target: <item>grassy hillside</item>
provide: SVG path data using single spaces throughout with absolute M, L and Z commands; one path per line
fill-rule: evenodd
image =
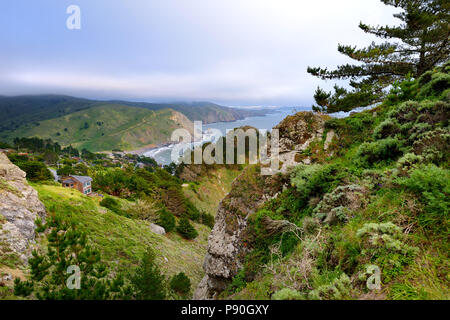
M 0 96 L 0 113 L 2 116 L 2 120 L 0 123 L 0 132 L 8 130 L 14 130 L 26 124 L 33 123 L 62 116 L 88 108 L 94 105 L 96 101 L 65 96 L 55 95 L 44 95 L 36 96 L 31 95 L 27 96 L 9 97 Z
M 101 101 L 58 95 L 29 95 L 10 97 L 0 96 L 0 113 L 2 116 L 2 120 L 0 124 L 0 139 L 16 135 L 14 131 L 20 128 L 19 132 L 23 130 L 22 126 L 28 126 L 39 123 L 46 120 L 53 119 L 95 106 L 110 105 L 118 105 L 141 108 L 154 111 L 158 111 L 169 108 L 180 112 L 192 121 L 197 120 L 207 123 L 223 121 L 230 121 L 242 119 L 248 116 L 262 115 L 265 112 L 254 110 L 245 110 L 226 107 L 208 102 L 176 103 L 152 103 L 121 101 Z
M 192 125 L 188 119 L 177 112 L 167 109 L 153 111 L 140 108 L 119 105 L 105 104 L 86 109 L 56 118 L 27 124 L 12 132 L 4 132 L 10 142 L 15 137 L 29 137 L 36 136 L 40 138 L 50 138 L 64 146 L 71 145 L 80 149 L 85 148 L 91 151 L 104 151 L 116 149 L 130 150 L 149 145 L 168 141 L 173 130 L 180 127 L 188 127 Z
M 177 103 L 172 103 L 162 104 L 118 101 L 114 103 L 140 107 L 152 110 L 157 110 L 165 108 L 170 108 L 180 112 L 188 117 L 192 121 L 201 121 L 205 124 L 209 123 L 233 121 L 241 119 L 251 116 L 258 116 L 266 114 L 266 112 L 261 110 L 246 110 L 227 107 L 208 102 Z
M 242 171 L 239 169 L 232 169 L 223 167 L 219 167 L 214 170 L 211 170 L 207 175 L 203 175 L 195 182 L 185 183 L 183 190 L 185 195 L 198 209 L 215 216 L 220 202 L 231 189 L 231 185 L 234 180 Z
M 157 263 L 164 274 L 168 276 L 176 273 L 183 272 L 187 274 L 195 286 L 200 281 L 203 275 L 202 264 L 206 251 L 207 239 L 210 229 L 202 224 L 194 224 L 199 236 L 193 240 L 185 240 L 176 233 L 169 233 L 163 236 L 151 232 L 147 221 L 131 219 L 118 215 L 99 205 L 100 198 L 90 198 L 74 190 L 51 185 L 31 184 L 38 191 L 39 197 L 46 207 L 48 212 L 63 216 L 75 225 L 78 230 L 85 232 L 93 245 L 101 251 L 102 259 L 113 269 L 127 270 L 138 263 L 148 246 L 152 248 L 157 256 Z

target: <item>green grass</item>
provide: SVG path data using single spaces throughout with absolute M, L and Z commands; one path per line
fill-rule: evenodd
M 186 197 L 200 210 L 215 216 L 220 202 L 231 189 L 231 185 L 234 180 L 242 171 L 237 169 L 229 169 L 221 167 L 215 170 L 207 176 L 202 177 L 200 181 L 195 183 L 191 183 L 182 189 Z
M 39 194 L 41 200 L 49 211 L 63 216 L 75 224 L 76 228 L 85 232 L 94 246 L 101 250 L 102 258 L 112 269 L 129 270 L 131 266 L 136 266 L 149 245 L 157 254 L 157 262 L 164 274 L 168 276 L 183 272 L 189 276 L 194 288 L 204 275 L 202 268 L 203 259 L 206 253 L 207 241 L 210 228 L 199 224 L 193 224 L 200 235 L 196 239 L 189 241 L 174 233 L 170 233 L 163 236 L 152 233 L 149 228 L 149 223 L 144 221 L 131 219 L 118 215 L 98 205 L 99 199 L 85 196 L 77 191 L 60 187 L 48 185 L 32 184 Z

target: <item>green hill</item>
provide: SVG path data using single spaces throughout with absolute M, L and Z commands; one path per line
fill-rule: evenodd
M 183 114 L 192 121 L 198 120 L 207 123 L 223 121 L 232 121 L 251 116 L 263 115 L 266 112 L 259 110 L 245 110 L 226 107 L 209 102 L 175 103 L 152 103 L 121 101 L 99 101 L 60 95 L 28 95 L 26 96 L 16 96 L 10 97 L 4 96 L 0 96 L 0 114 L 2 114 L 2 120 L 0 124 L 0 133 L 7 131 L 13 131 L 25 125 L 38 123 L 45 120 L 54 119 L 63 116 L 95 106 L 110 105 L 118 105 L 134 107 L 157 111 L 170 108 Z
M 173 130 L 182 127 L 192 129 L 192 123 L 183 115 L 173 110 L 163 109 L 155 111 L 134 107 L 110 104 L 103 104 L 72 113 L 63 116 L 34 123 L 29 123 L 20 127 L 16 130 L 3 133 L 6 140 L 11 141 L 16 137 L 29 137 L 50 138 L 64 146 L 71 145 L 80 149 L 85 148 L 91 151 L 106 151 L 116 149 L 128 150 L 168 141 Z
M 203 257 L 206 251 L 207 240 L 210 229 L 203 225 L 192 222 L 200 235 L 194 240 L 188 241 L 175 233 L 168 233 L 164 235 L 156 234 L 150 231 L 150 222 L 132 219 L 118 215 L 111 211 L 99 205 L 99 199 L 85 196 L 75 190 L 49 185 L 33 184 L 32 186 L 38 191 L 39 197 L 49 211 L 63 215 L 81 230 L 87 233 L 94 246 L 101 250 L 102 256 L 111 269 L 126 270 L 136 265 L 148 246 L 152 247 L 155 251 L 158 264 L 163 272 L 168 276 L 184 271 L 190 278 L 194 286 L 198 283 L 203 275 L 203 271 L 201 267 Z

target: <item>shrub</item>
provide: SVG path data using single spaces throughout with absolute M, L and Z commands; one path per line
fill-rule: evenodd
M 397 158 L 403 153 L 401 149 L 401 143 L 396 139 L 392 138 L 388 138 L 374 142 L 366 142 L 361 145 L 358 150 L 356 156 L 356 163 L 363 166 L 371 166 L 378 162 L 388 162 Z
M 441 72 L 437 72 L 432 74 L 425 74 L 418 80 L 423 82 L 427 81 L 427 83 L 423 85 L 418 96 L 419 98 L 434 97 L 439 97 L 443 91 L 450 88 L 450 75 Z
M 193 226 L 192 226 L 187 218 L 181 218 L 177 227 L 177 231 L 183 238 L 188 239 L 193 239 L 197 237 L 198 235 L 198 233 Z
M 135 218 L 152 222 L 156 221 L 158 217 L 156 205 L 152 200 L 148 198 L 138 199 L 133 203 L 127 206 L 126 211 L 128 216 Z
M 381 269 L 384 276 L 384 283 L 390 282 L 395 277 L 403 273 L 404 266 L 411 264 L 415 256 L 418 252 L 418 248 L 412 247 L 404 243 L 404 236 L 401 228 L 388 221 L 387 223 L 367 223 L 357 231 L 357 237 L 362 241 L 361 245 L 363 249 L 361 252 L 361 256 L 366 258 Z
M 174 230 L 176 225 L 176 222 L 175 217 L 171 212 L 164 208 L 159 212 L 158 225 L 162 226 L 165 230 L 166 232 L 170 232 Z
M 182 295 L 183 296 L 188 295 L 191 289 L 191 283 L 189 278 L 182 272 L 178 274 L 173 276 L 170 282 L 170 286 L 172 290 Z
M 377 250 L 381 248 L 401 253 L 406 254 L 416 251 L 412 248 L 402 242 L 403 236 L 402 229 L 391 222 L 386 223 L 367 223 L 361 228 L 357 232 L 357 237 L 363 239 L 365 245 L 366 251 L 361 252 L 364 254 L 368 250 Z
M 214 226 L 215 221 L 214 216 L 205 212 L 202 212 L 200 218 L 201 223 L 211 228 L 215 227 Z
M 192 202 L 187 199 L 185 199 L 186 207 L 186 211 L 187 217 L 193 221 L 199 222 L 201 218 L 201 212 L 196 208 Z
M 407 171 L 411 169 L 424 161 L 423 157 L 417 155 L 413 153 L 407 153 L 397 161 L 397 168 L 402 171 Z
M 276 292 L 272 295 L 272 300 L 302 300 L 304 299 L 301 293 L 296 290 L 288 288 L 284 288 Z
M 374 133 L 373 135 L 375 139 L 384 139 L 388 137 L 393 136 L 399 132 L 399 125 L 396 119 L 388 118 L 381 123 L 374 129 Z
M 100 251 L 92 248 L 85 233 L 75 229 L 72 225 L 53 216 L 49 216 L 46 226 L 47 249 L 33 250 L 32 256 L 29 260 L 31 279 L 23 283 L 18 277 L 14 283 L 14 290 L 17 295 L 28 297 L 31 293 L 40 300 L 98 300 L 118 298 L 124 296 L 120 288 L 123 280 L 120 274 L 112 280 L 108 273 L 108 268 L 102 263 Z M 73 273 L 66 272 L 71 265 L 78 266 L 82 275 L 79 281 L 79 290 L 70 290 L 67 285 Z
M 320 286 L 316 289 L 311 291 L 309 294 L 309 299 L 314 300 L 336 300 L 345 299 L 350 296 L 351 286 L 351 282 L 349 278 L 344 272 L 340 277 L 335 279 L 332 283 Z
M 423 156 L 424 160 L 428 162 L 432 162 L 438 164 L 441 162 L 447 162 L 449 158 L 450 150 L 450 135 L 449 131 L 441 128 L 435 129 L 437 130 L 427 132 L 420 136 L 420 139 L 413 143 L 413 149 L 416 154 Z
M 395 183 L 418 195 L 419 199 L 425 206 L 425 214 L 419 215 L 419 222 L 424 226 L 439 224 L 446 224 L 448 218 L 450 203 L 449 197 L 450 189 L 450 177 L 449 170 L 443 169 L 432 164 L 423 165 L 411 171 L 409 177 L 402 177 L 395 179 Z M 446 226 L 440 226 L 444 228 Z
M 338 221 L 342 222 L 346 222 L 349 218 L 347 213 L 351 210 L 357 210 L 361 208 L 365 190 L 359 185 L 351 184 L 353 185 L 340 186 L 324 196 L 322 200 L 313 211 L 316 217 L 323 220 L 325 223 L 332 224 Z
M 107 208 L 112 211 L 116 213 L 116 214 L 123 215 L 121 209 L 121 207 L 119 201 L 111 197 L 107 196 L 100 202 L 100 204 L 101 206 Z
M 291 177 L 291 183 L 296 187 L 299 194 L 304 200 L 306 200 L 313 196 L 318 196 L 329 191 L 338 184 L 345 174 L 345 170 L 334 164 L 326 165 L 312 164 L 314 165 L 303 165 L 303 164 L 296 167 Z

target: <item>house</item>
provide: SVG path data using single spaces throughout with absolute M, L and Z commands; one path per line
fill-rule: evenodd
M 83 176 L 71 175 L 70 176 L 66 176 L 61 179 L 61 184 L 62 182 L 63 187 L 76 189 L 86 195 L 90 195 L 92 192 L 92 187 L 91 183 L 93 179 L 87 176 Z

